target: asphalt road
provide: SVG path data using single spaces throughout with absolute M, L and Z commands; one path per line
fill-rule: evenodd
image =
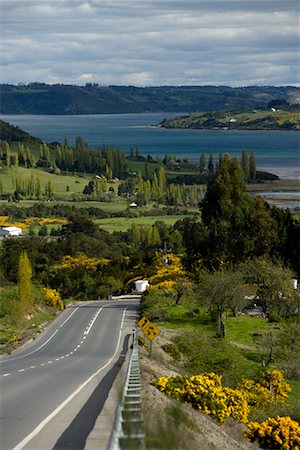
M 2 450 L 13 450 L 29 449 L 33 450 L 54 449 L 83 449 L 86 439 L 102 409 L 110 388 L 117 374 L 131 341 L 131 334 L 136 322 L 136 313 L 138 306 L 138 300 L 126 300 L 102 301 L 84 303 L 67 308 L 46 330 L 39 338 L 25 348 L 9 356 L 0 357 L 0 389 L 1 435 L 0 446 Z

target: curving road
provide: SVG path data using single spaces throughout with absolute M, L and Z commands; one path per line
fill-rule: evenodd
M 128 348 L 129 337 L 136 323 L 138 300 L 123 299 L 125 300 L 99 301 L 78 304 L 68 308 L 58 317 L 36 341 L 10 356 L 0 357 L 0 389 L 1 435 L 0 446 L 2 450 L 17 450 L 26 449 L 36 450 L 49 449 L 72 450 L 83 449 L 88 435 L 94 425 L 95 421 L 101 410 Z

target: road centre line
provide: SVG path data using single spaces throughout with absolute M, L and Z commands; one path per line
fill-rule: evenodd
M 118 351 L 120 345 L 123 328 L 125 316 L 127 307 L 123 310 L 123 314 L 116 349 L 113 355 L 110 359 L 105 365 L 101 367 L 93 374 L 83 383 L 65 400 L 49 415 L 28 435 L 11 450 L 20 450 L 24 448 L 49 422 L 66 406 L 73 400 L 73 398 L 81 392 L 97 375 L 107 367 L 108 367 L 115 357 Z
M 97 318 L 100 313 L 106 305 L 102 307 L 101 307 L 94 316 L 92 320 L 90 321 L 88 326 L 84 332 L 84 336 L 82 338 L 81 343 L 77 345 L 77 347 L 73 349 L 73 351 L 67 354 L 55 359 L 55 361 L 59 361 L 59 360 L 69 356 L 71 355 L 78 350 L 83 343 L 89 333 Z M 35 352 L 39 349 L 43 347 L 49 340 L 53 338 L 55 334 L 60 330 L 58 328 L 51 337 L 40 347 L 34 351 L 25 355 L 21 357 L 27 356 Z M 32 367 L 27 367 L 17 371 L 17 373 L 23 372 L 26 370 L 33 369 L 37 367 L 35 366 L 30 366 Z M 78 307 L 72 313 L 63 323 L 60 327 L 68 321 L 69 319 L 80 307 Z M 48 361 L 40 364 L 39 367 L 43 367 L 47 364 L 50 364 L 54 361 Z M 13 358 L 8 361 L 10 361 L 14 359 L 19 359 L 17 358 Z
M 101 307 L 97 312 L 94 317 L 90 323 L 89 327 L 88 328 L 84 333 L 86 335 L 88 335 L 98 316 L 103 309 L 105 307 Z
M 36 352 L 45 346 L 56 334 L 59 330 L 60 329 L 56 329 L 54 333 L 49 337 L 47 341 L 46 341 L 39 347 L 33 351 L 20 356 L 13 357 L 9 359 L 3 360 L 1 361 L 0 359 L 0 364 L 4 362 L 8 362 L 26 357 Z M 61 328 L 75 313 L 81 306 L 79 307 L 77 307 L 60 326 L 59 328 Z

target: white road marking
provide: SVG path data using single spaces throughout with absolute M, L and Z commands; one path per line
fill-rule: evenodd
M 79 308 L 78 306 L 70 315 L 60 326 L 60 328 L 68 321 Z
M 20 359 L 28 356 L 36 352 L 42 348 L 55 336 L 58 331 L 58 328 L 48 339 L 48 340 L 44 342 L 41 346 L 31 352 L 25 354 L 18 357 L 14 357 L 3 361 L 0 361 L 0 363 L 13 361 L 14 360 Z
M 4 362 L 11 361 L 23 358 L 28 356 L 36 352 L 45 346 L 56 334 L 59 330 L 58 328 L 48 339 L 46 342 L 39 347 L 33 351 L 20 356 L 13 357 L 9 359 L 0 361 L 0 364 Z M 59 328 L 61 328 L 75 313 L 80 307 L 77 307 L 70 315 L 60 326 Z
M 3 374 L 3 377 L 6 377 L 12 375 L 9 373 L 5 373 L 7 374 Z
M 96 320 L 98 316 L 102 310 L 106 305 L 104 305 L 104 306 L 100 308 L 89 323 L 89 327 L 85 330 L 84 335 L 82 338 L 83 339 L 80 344 L 78 344 L 76 348 L 74 348 L 72 352 L 59 358 L 56 358 L 55 361 L 59 361 L 59 360 L 69 356 L 78 350 L 83 343 L 90 331 Z M 48 343 L 50 339 L 52 339 L 54 336 L 59 330 L 58 328 L 49 339 L 41 346 L 35 350 L 34 351 L 22 356 L 14 358 L 11 358 L 10 361 L 16 359 L 22 358 L 22 357 L 30 355 L 38 350 Z M 80 307 L 77 307 L 67 319 L 61 324 L 60 328 L 65 324 Z M 25 369 L 18 370 L 18 372 L 23 372 L 23 371 L 36 368 L 36 366 L 32 366 Z M 46 364 L 50 364 L 54 361 L 47 361 L 49 362 L 40 364 L 40 367 L 42 367 L 46 365 Z
M 72 401 L 74 397 L 80 393 L 85 387 L 89 383 L 102 371 L 111 364 L 117 353 L 119 348 L 122 333 L 123 329 L 124 319 L 126 312 L 127 306 L 123 312 L 121 325 L 117 344 L 116 349 L 113 355 L 110 359 L 105 365 L 101 367 L 93 374 L 83 383 L 64 401 L 48 416 L 28 435 L 18 444 L 11 450 L 20 450 L 24 448 L 49 422 L 67 405 Z
M 86 335 L 88 335 L 97 318 L 101 311 L 102 311 L 103 307 L 101 307 L 97 312 L 94 317 L 90 323 L 89 327 L 88 327 L 84 333 Z

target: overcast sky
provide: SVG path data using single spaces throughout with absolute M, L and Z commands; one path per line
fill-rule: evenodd
M 1 83 L 35 82 L 82 84 L 89 82 L 104 84 L 148 86 L 153 85 L 229 85 L 234 86 L 257 85 L 299 85 L 299 0 L 106 0 L 1 0 Z

